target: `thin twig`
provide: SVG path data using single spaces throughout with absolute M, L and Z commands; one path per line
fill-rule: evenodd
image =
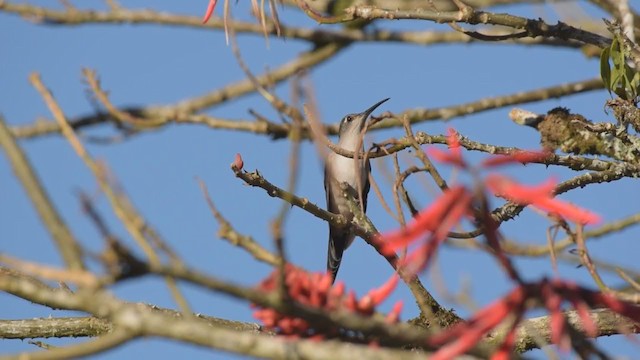
M 130 329 L 120 328 L 115 328 L 110 332 L 88 341 L 79 344 L 56 348 L 38 352 L 23 353 L 16 356 L 17 359 L 48 360 L 53 360 L 79 358 L 87 356 L 93 356 L 109 350 L 135 339 L 139 336 Z
M 267 250 L 252 238 L 238 233 L 228 221 L 222 215 L 217 209 L 212 201 L 205 184 L 201 179 L 198 179 L 198 183 L 212 214 L 219 224 L 218 236 L 226 240 L 234 246 L 238 246 L 244 249 L 256 259 L 276 267 L 281 262 L 278 257 Z
M 128 231 L 147 256 L 152 264 L 159 265 L 160 259 L 153 248 L 145 237 L 140 225 L 146 224 L 138 214 L 133 212 L 131 206 L 125 209 L 116 192 L 110 185 L 106 177 L 104 169 L 97 164 L 92 158 L 67 122 L 66 118 L 62 110 L 53 97 L 51 93 L 43 84 L 38 73 L 33 73 L 29 77 L 30 81 L 43 98 L 46 104 L 61 128 L 62 133 L 79 156 L 91 171 L 97 180 L 102 190 L 108 198 L 115 213 L 125 226 Z M 176 301 L 185 314 L 192 314 L 186 301 L 178 289 L 174 279 L 166 278 L 166 282 Z
M 25 190 L 45 226 L 53 238 L 66 264 L 70 269 L 82 271 L 85 267 L 82 260 L 82 250 L 78 242 L 55 208 L 46 191 L 40 182 L 34 170 L 25 154 L 15 140 L 5 122 L 3 117 L 0 114 L 0 144 L 4 149 L 11 164 L 12 168 Z
M 252 173 L 245 172 L 239 169 L 233 168 L 235 175 L 251 186 L 259 187 L 265 190 L 270 196 L 279 198 L 284 200 L 290 204 L 299 207 L 315 216 L 328 222 L 333 226 L 339 227 L 352 226 L 356 235 L 360 236 L 380 254 L 388 260 L 391 266 L 395 269 L 397 265 L 396 257 L 386 257 L 374 237 L 377 232 L 366 216 L 362 215 L 368 225 L 368 229 L 356 224 L 348 224 L 344 216 L 335 214 L 322 209 L 311 203 L 305 198 L 298 197 L 272 184 L 263 177 L 256 171 Z M 448 324 L 459 320 L 457 315 L 442 308 L 424 287 L 417 276 L 410 279 L 403 277 L 409 287 L 414 295 L 421 311 L 426 316 L 435 316 L 435 318 Z
M 7 265 L 18 271 L 43 279 L 61 282 L 68 282 L 81 286 L 94 287 L 98 282 L 96 277 L 93 273 L 85 270 L 64 269 L 19 259 L 0 253 L 0 263 Z

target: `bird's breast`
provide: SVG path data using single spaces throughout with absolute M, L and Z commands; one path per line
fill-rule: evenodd
M 359 176 L 363 185 L 366 180 L 367 174 L 363 163 L 359 160 L 359 175 L 356 171 L 356 164 L 352 158 L 348 158 L 335 153 L 330 154 L 328 159 L 330 175 L 337 183 L 347 182 L 352 187 L 357 190 L 358 184 L 357 176 Z

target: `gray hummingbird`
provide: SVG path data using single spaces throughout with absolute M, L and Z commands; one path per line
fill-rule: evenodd
M 348 222 L 354 218 L 341 188 L 341 183 L 347 183 L 357 195 L 356 201 L 362 199 L 363 211 L 366 212 L 367 204 L 367 198 L 370 187 L 368 176 L 370 172 L 370 164 L 368 160 L 366 162 L 359 159 L 359 167 L 357 171 L 354 159 L 340 155 L 334 152 L 330 152 L 326 159 L 324 177 L 324 183 L 328 211 L 345 216 Z M 339 127 L 339 140 L 337 146 L 346 150 L 353 151 L 364 150 L 363 144 L 359 150 L 357 148 L 362 131 L 370 114 L 379 106 L 390 99 L 388 98 L 378 102 L 361 113 L 349 114 L 342 118 Z M 353 231 L 349 226 L 341 228 L 329 225 L 329 234 L 327 264 L 327 271 L 330 272 L 334 281 L 338 272 L 343 253 L 351 244 L 355 238 Z

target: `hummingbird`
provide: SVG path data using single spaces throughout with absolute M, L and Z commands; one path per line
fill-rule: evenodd
M 333 213 L 343 215 L 349 223 L 354 216 L 350 210 L 347 200 L 343 195 L 341 184 L 346 183 L 352 188 L 357 196 L 356 200 L 361 202 L 363 206 L 363 212 L 366 212 L 368 195 L 370 188 L 369 178 L 370 164 L 368 160 L 359 159 L 357 166 L 353 158 L 340 155 L 334 152 L 330 152 L 326 159 L 324 177 L 324 185 L 326 196 L 327 210 Z M 339 139 L 337 146 L 343 149 L 355 152 L 363 151 L 364 147 L 360 141 L 368 117 L 374 110 L 390 98 L 387 98 L 378 102 L 364 111 L 344 116 L 340 122 L 338 135 Z M 342 228 L 329 225 L 329 233 L 327 263 L 327 271 L 331 274 L 334 282 L 339 269 L 343 253 L 351 244 L 355 238 L 355 234 L 349 226 Z M 361 148 L 357 149 L 359 142 Z

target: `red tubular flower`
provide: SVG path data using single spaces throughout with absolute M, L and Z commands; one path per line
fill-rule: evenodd
M 451 332 L 456 334 L 453 341 L 439 348 L 437 352 L 433 354 L 431 359 L 440 360 L 452 359 L 459 355 L 464 353 L 483 340 L 485 334 L 499 325 L 507 317 L 511 314 L 512 304 L 505 302 L 499 302 L 491 306 L 487 307 L 487 311 L 483 312 L 481 316 L 475 316 L 466 323 L 462 323 L 454 326 L 459 328 Z M 451 335 L 445 337 L 451 339 Z
M 439 247 L 446 238 L 449 231 L 460 222 L 463 217 L 469 212 L 472 196 L 469 192 L 465 192 L 457 201 L 451 210 L 446 213 L 442 219 L 441 218 L 437 229 L 429 236 L 422 247 L 414 252 L 417 253 L 415 259 L 417 260 L 411 262 L 411 267 L 408 271 L 408 274 L 413 275 L 427 268 L 431 259 Z
M 592 224 L 600 221 L 600 217 L 592 212 L 554 198 L 552 193 L 556 183 L 551 179 L 542 184 L 537 186 L 526 186 L 519 184 L 508 178 L 497 174 L 489 174 L 485 180 L 485 184 L 495 195 L 503 197 L 509 200 L 522 205 L 531 205 L 554 215 L 582 224 Z
M 505 197 L 514 202 L 521 204 L 530 204 L 542 198 L 548 198 L 553 196 L 553 191 L 556 185 L 556 180 L 550 179 L 539 185 L 535 186 L 527 186 L 519 184 L 512 180 L 504 176 L 497 174 L 489 174 L 485 180 L 485 186 L 497 196 Z
M 560 349 L 567 350 L 570 344 L 565 329 L 565 318 L 561 307 L 563 299 L 554 289 L 548 286 L 542 286 L 540 291 L 542 299 L 550 315 L 551 342 L 558 345 Z
M 365 310 L 369 309 L 373 310 L 373 308 L 383 302 L 395 289 L 398 283 L 399 278 L 397 274 L 393 274 L 386 283 L 385 283 L 378 288 L 370 290 L 358 303 L 358 308 Z
M 564 202 L 553 198 L 543 198 L 531 205 L 533 205 L 552 214 L 556 215 L 571 221 L 582 224 L 594 224 L 598 223 L 602 220 L 598 215 L 569 203 Z
M 516 317 L 513 322 L 511 326 L 502 343 L 495 353 L 491 356 L 491 360 L 508 360 L 512 358 L 512 352 L 515 344 L 517 332 L 517 326 L 523 317 L 523 313 L 522 308 L 518 309 Z
M 218 0 L 210 0 L 206 11 L 202 21 L 203 24 L 207 22 L 210 18 L 215 8 L 217 1 Z
M 381 235 L 379 239 L 383 247 L 382 250 L 385 254 L 390 255 L 397 249 L 406 246 L 425 233 L 436 231 L 440 226 L 442 221 L 452 210 L 459 201 L 469 196 L 467 189 L 461 186 L 456 186 L 447 190 L 427 208 L 423 210 L 413 218 L 407 226 L 401 229 Z
M 498 324 L 517 309 L 519 305 L 523 303 L 527 297 L 526 289 L 523 287 L 517 287 L 502 299 L 498 300 L 479 311 L 467 321 L 456 324 L 445 331 L 429 338 L 429 344 L 435 346 L 439 346 L 447 343 L 451 341 L 460 341 L 463 335 L 473 328 L 477 328 L 479 324 Z M 463 352 L 474 346 L 477 342 L 482 340 L 480 335 L 473 343 L 473 337 L 464 339 L 461 349 Z
M 394 304 L 394 305 L 391 311 L 386 315 L 385 320 L 388 324 L 393 324 L 398 322 L 399 320 L 400 314 L 402 310 L 403 306 L 403 301 L 399 301 Z
M 577 297 L 575 293 L 568 294 L 568 299 L 571 303 L 575 310 L 577 311 L 578 315 L 582 322 L 585 333 L 589 336 L 595 338 L 598 334 L 597 327 L 590 315 L 589 311 L 589 307 L 587 303 L 581 298 Z
M 433 255 L 439 246 L 446 238 L 449 231 L 455 226 L 468 214 L 473 196 L 465 187 L 457 186 L 447 190 L 427 208 L 422 211 L 405 227 L 399 230 L 381 235 L 377 240 L 382 246 L 382 252 L 387 255 L 393 255 L 398 248 L 404 248 L 425 234 L 429 234 L 423 244 L 403 259 L 399 265 L 403 267 L 408 276 L 414 275 L 427 267 Z
M 640 307 L 637 306 L 618 299 L 608 294 L 596 293 L 594 299 L 597 303 L 601 304 L 622 315 L 631 319 L 633 319 L 636 323 L 640 323 Z

